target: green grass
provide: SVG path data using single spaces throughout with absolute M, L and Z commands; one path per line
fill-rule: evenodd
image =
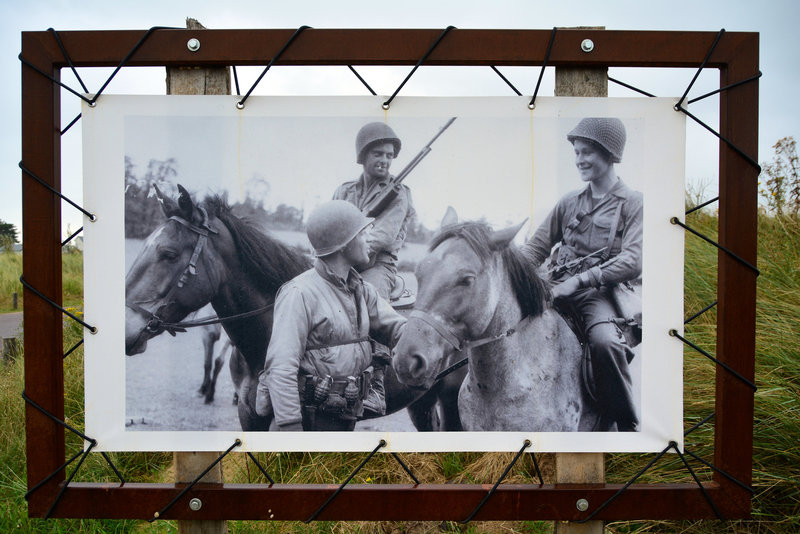
M 800 533 L 800 448 L 796 447 L 800 429 L 800 270 L 800 220 L 778 219 L 761 215 L 759 222 L 759 269 L 757 312 L 756 382 L 753 472 L 754 501 L 751 521 L 643 521 L 610 523 L 608 533 Z M 26 490 L 24 418 L 22 364 L 22 356 L 0 367 L 0 405 L 4 424 L 0 426 L 0 532 L 177 532 L 175 522 L 75 520 L 29 520 L 23 496 Z M 552 522 L 479 522 L 464 526 L 451 522 L 321 522 L 317 523 L 230 521 L 231 533 L 276 532 L 519 532 L 541 534 L 552 532 Z M 493 483 L 514 454 L 445 453 L 441 454 L 403 454 L 403 458 L 420 480 L 429 483 Z M 286 483 L 327 483 L 344 480 L 363 458 L 364 454 L 316 453 L 264 453 L 256 456 L 276 480 Z M 716 299 L 717 251 L 697 237 L 686 234 L 685 309 L 688 316 Z M 714 364 L 687 347 L 684 373 L 685 419 L 688 426 L 714 411 Z M 163 482 L 172 480 L 171 454 L 119 453 L 111 456 L 128 481 Z M 82 353 L 79 349 L 65 361 L 65 412 L 70 422 L 80 429 L 83 424 L 83 386 Z M 388 455 L 377 455 L 352 482 L 357 483 L 409 483 L 409 478 Z M 607 478 L 610 482 L 626 481 L 651 459 L 653 455 L 606 454 Z M 686 336 L 711 353 L 715 354 L 716 314 L 714 309 L 687 325 Z M 226 482 L 264 482 L 263 476 L 243 454 L 232 453 L 224 464 Z M 692 482 L 676 456 L 668 455 L 642 478 L 642 482 Z M 64 258 L 65 303 L 79 308 L 81 254 L 69 253 Z M 82 468 L 77 480 L 114 481 L 114 475 L 99 455 L 91 454 Z M 705 458 L 712 458 L 714 421 L 690 435 L 686 447 Z M 0 288 L 4 295 L 19 282 L 19 256 L 0 255 Z M 700 211 L 689 216 L 686 223 L 712 238 L 716 236 L 717 217 Z M 520 460 L 508 476 L 507 482 L 535 482 L 535 475 L 530 460 Z M 65 347 L 71 347 L 82 333 L 78 327 L 67 321 L 65 328 Z M 552 480 L 553 464 L 550 454 L 537 457 L 546 480 Z M 67 456 L 79 451 L 79 439 L 67 434 Z M 711 479 L 710 469 L 697 469 L 701 480 Z M 0 309 L 6 309 L 6 300 L 0 295 Z
M 22 254 L 10 252 L 0 252 L 0 314 L 15 311 L 23 311 L 23 288 L 19 279 L 23 273 Z M 83 256 L 81 252 L 75 249 L 68 249 L 62 256 L 62 297 L 64 306 L 81 307 L 83 298 Z M 16 292 L 18 299 L 18 305 L 16 310 L 13 305 L 13 296 Z

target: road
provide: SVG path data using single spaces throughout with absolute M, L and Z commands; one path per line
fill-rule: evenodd
M 22 312 L 14 312 L 10 313 L 0 314 L 0 338 L 11 338 L 15 337 L 22 332 L 22 324 L 23 316 Z

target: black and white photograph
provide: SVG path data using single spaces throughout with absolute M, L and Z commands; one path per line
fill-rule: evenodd
M 663 336 L 682 322 L 682 235 L 668 220 L 683 209 L 684 121 L 672 111 L 672 99 L 603 99 L 543 98 L 532 111 L 518 98 L 404 98 L 386 111 L 371 97 L 254 97 L 239 111 L 233 97 L 109 97 L 96 109 L 85 108 L 84 201 L 97 208 L 98 221 L 86 227 L 86 317 L 98 324 L 98 334 L 86 338 L 86 425 L 104 450 L 223 450 L 238 436 L 246 450 L 342 451 L 371 450 L 380 438 L 394 451 L 512 451 L 525 438 L 542 452 L 641 452 L 657 450 L 682 424 L 682 348 Z

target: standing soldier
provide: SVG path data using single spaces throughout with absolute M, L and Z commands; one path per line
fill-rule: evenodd
M 350 431 L 366 409 L 372 416 L 385 414 L 382 373 L 373 374 L 371 337 L 384 344 L 394 346 L 407 320 L 392 309 L 370 283 L 364 282 L 353 266 L 369 262 L 368 234 L 373 221 L 348 202 L 333 199 L 312 211 L 307 223 L 307 235 L 317 257 L 314 267 L 283 285 L 276 296 L 273 329 L 257 396 L 257 412 L 266 416 L 270 399 L 274 416 L 270 430 L 294 431 L 307 430 L 334 431 Z
M 380 296 L 388 300 L 394 285 L 397 271 L 398 253 L 404 242 L 408 225 L 415 212 L 413 207 L 409 187 L 400 184 L 400 194 L 380 213 L 375 216 L 369 244 L 369 261 L 356 266 L 364 280 L 372 284 L 377 290 Z M 356 137 L 356 162 L 363 166 L 363 172 L 357 180 L 344 183 L 335 191 L 333 198 L 347 201 L 363 211 L 379 196 L 384 189 L 391 186 L 389 170 L 394 159 L 398 156 L 401 146 L 401 141 L 389 126 L 381 122 L 373 122 L 367 124 L 360 129 Z
M 613 292 L 617 285 L 639 279 L 642 273 L 642 240 L 643 206 L 642 194 L 629 188 L 616 174 L 614 164 L 621 161 L 626 141 L 626 132 L 622 121 L 616 118 L 584 118 L 566 137 L 572 143 L 579 175 L 588 185 L 563 197 L 523 248 L 525 252 L 538 267 L 552 254 L 551 263 L 552 296 L 556 299 L 562 299 L 573 306 L 582 320 L 585 334 L 591 350 L 591 367 L 601 421 L 599 430 L 614 430 L 637 431 L 638 417 L 633 398 L 629 364 L 633 353 L 614 318 L 619 315 L 615 308 Z M 558 244 L 557 252 L 551 251 Z

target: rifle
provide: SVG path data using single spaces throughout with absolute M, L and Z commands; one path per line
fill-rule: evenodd
M 564 272 L 571 272 L 572 269 L 582 264 L 586 260 L 600 254 L 605 251 L 606 247 L 601 248 L 584 256 L 577 257 L 563 264 L 555 266 L 547 271 L 548 278 L 560 277 Z
M 455 121 L 457 117 L 451 117 L 439 130 L 436 134 L 422 149 L 401 171 L 398 175 L 390 178 L 388 186 L 368 202 L 362 211 L 367 217 L 376 217 L 382 213 L 388 206 L 399 194 L 401 190 L 401 183 L 406 177 L 431 151 L 431 146 L 446 129 Z

